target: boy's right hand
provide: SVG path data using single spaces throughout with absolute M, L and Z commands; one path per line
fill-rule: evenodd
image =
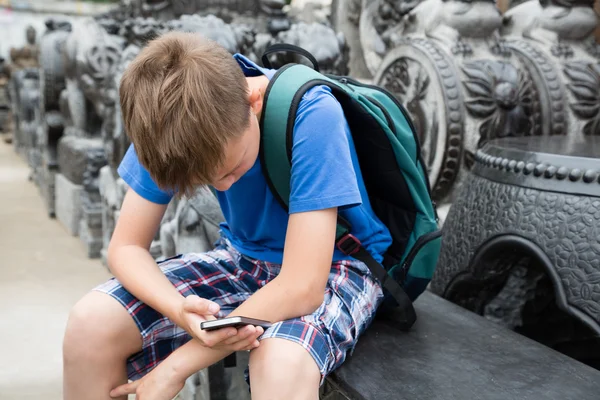
M 201 329 L 201 323 L 208 320 L 212 320 L 216 319 L 215 315 L 220 309 L 218 304 L 195 295 L 185 297 L 180 310 L 180 319 L 182 328 L 196 338 L 203 346 L 219 350 L 240 351 L 247 350 L 251 350 L 259 346 L 259 342 L 257 338 L 264 333 L 263 327 L 248 326 L 238 329 L 231 327 L 224 328 L 212 331 L 206 331 Z

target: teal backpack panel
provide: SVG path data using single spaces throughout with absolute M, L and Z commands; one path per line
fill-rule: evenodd
M 387 297 L 395 300 L 395 306 L 404 309 L 404 328 L 410 328 L 416 317 L 411 303 L 425 290 L 434 273 L 441 247 L 441 239 L 435 207 L 430 195 L 430 187 L 425 167 L 420 156 L 420 146 L 413 126 L 404 108 L 391 94 L 376 86 L 364 85 L 349 78 L 322 74 L 312 68 L 299 64 L 288 64 L 281 68 L 271 80 L 266 92 L 261 121 L 261 145 L 260 154 L 265 176 L 275 197 L 287 208 L 290 193 L 291 157 L 296 110 L 303 95 L 308 89 L 317 85 L 328 85 L 341 105 L 347 118 L 357 151 L 361 172 L 375 213 L 390 230 L 394 242 L 385 257 L 383 265 L 377 263 L 352 234 L 352 228 L 347 222 L 338 218 L 337 246 L 341 251 L 365 262 L 384 287 Z

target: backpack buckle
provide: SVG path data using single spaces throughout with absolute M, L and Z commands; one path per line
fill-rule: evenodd
M 344 254 L 349 256 L 356 253 L 361 247 L 362 243 L 356 237 L 349 233 L 346 233 L 336 244 L 337 248 Z

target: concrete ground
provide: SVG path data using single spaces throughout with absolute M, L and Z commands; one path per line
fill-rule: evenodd
M 91 260 L 86 257 L 83 245 L 78 238 L 70 236 L 57 220 L 49 219 L 36 186 L 28 180 L 29 169 L 24 161 L 16 155 L 12 146 L 0 141 L 0 400 L 62 400 L 62 358 L 61 353 L 62 339 L 69 311 L 78 299 L 96 285 L 111 277 L 99 260 Z

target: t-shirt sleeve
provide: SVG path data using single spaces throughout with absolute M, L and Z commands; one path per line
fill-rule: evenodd
M 172 194 L 164 190 L 160 189 L 151 177 L 149 173 L 140 163 L 134 148 L 131 144 L 118 168 L 118 172 L 122 179 L 139 195 L 149 201 L 159 204 L 168 204 L 173 196 Z
M 336 207 L 341 209 L 359 205 L 362 201 L 352 160 L 349 128 L 341 106 L 327 86 L 317 86 L 306 93 L 300 103 L 296 117 L 292 153 L 291 188 L 289 207 L 290 214 Z

